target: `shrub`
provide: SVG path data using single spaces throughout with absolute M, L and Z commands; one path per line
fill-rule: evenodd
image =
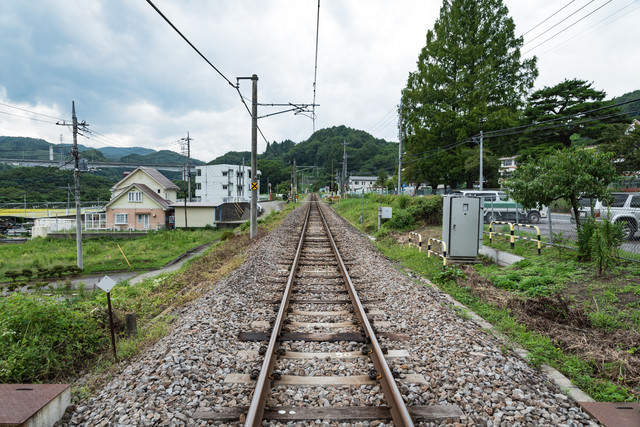
M 613 224 L 608 221 L 604 221 L 596 226 L 590 239 L 589 244 L 591 258 L 594 260 L 597 266 L 598 275 L 600 275 L 610 267 L 615 261 L 617 251 L 622 243 L 623 238 L 622 227 L 618 224 Z
M 405 195 L 401 195 L 396 198 L 397 207 L 401 209 L 406 209 L 409 204 L 410 204 L 411 200 L 410 196 Z
M 220 238 L 221 241 L 225 241 L 235 236 L 234 235 L 233 231 L 227 230 L 225 230 L 222 234 Z
M 409 213 L 413 216 L 416 221 L 423 221 L 428 224 L 441 224 L 442 220 L 442 196 L 433 196 L 431 197 L 418 197 L 414 199 L 412 204 L 407 209 Z
M 407 211 L 398 209 L 393 213 L 392 218 L 385 223 L 386 227 L 397 230 L 402 230 L 410 228 L 414 226 L 415 222 L 413 216 Z
M 21 275 L 25 277 L 27 281 L 30 281 L 33 275 L 33 271 L 30 269 L 26 268 L 21 270 Z
M 596 227 L 596 223 L 594 218 L 590 217 L 583 222 L 578 230 L 578 259 L 585 261 L 591 261 L 591 238 L 593 234 Z
M 13 294 L 9 297 L 0 299 L 0 310 L 3 314 L 3 320 L 0 326 L 0 383 L 29 383 L 53 380 L 83 366 L 85 361 L 104 349 L 108 342 L 104 327 L 99 321 L 88 314 L 89 306 L 70 306 L 66 303 L 47 297 Z
M 43 279 L 49 276 L 50 274 L 50 270 L 46 267 L 37 267 L 37 276 L 42 279 Z
M 83 271 L 76 265 L 70 265 L 65 268 L 65 270 L 68 272 L 73 275 L 81 273 Z
M 57 276 L 58 278 L 62 278 L 63 273 L 66 271 L 66 267 L 62 265 L 55 265 L 50 269 L 50 273 L 53 275 Z
M 21 276 L 21 272 L 14 270 L 8 270 L 6 271 L 5 271 L 4 275 L 9 278 L 15 283 L 17 278 Z

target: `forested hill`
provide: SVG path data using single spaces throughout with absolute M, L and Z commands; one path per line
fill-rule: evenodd
M 264 152 L 258 155 L 258 167 L 262 173 L 261 188 L 266 188 L 267 183 L 271 183 L 274 188 L 279 184 L 286 186 L 289 181 L 294 159 L 299 170 L 305 170 L 312 174 L 318 186 L 328 185 L 331 177 L 342 170 L 343 154 L 346 146 L 347 158 L 347 169 L 348 175 L 364 175 L 377 176 L 382 172 L 389 176 L 397 172 L 398 144 L 375 138 L 364 131 L 354 129 L 344 126 L 337 126 L 316 131 L 310 138 L 297 144 L 290 140 L 268 144 Z M 241 164 L 243 158 L 246 165 L 250 165 L 250 152 L 230 152 L 213 160 L 208 164 L 219 164 L 224 163 Z
M 155 164 L 181 164 L 185 163 L 185 157 L 178 153 L 167 150 L 157 151 L 140 147 L 105 147 L 94 149 L 78 143 L 78 149 L 81 157 L 93 161 L 109 161 L 126 163 Z M 72 145 L 67 143 L 54 144 L 42 139 L 24 137 L 0 136 L 0 158 L 15 159 L 49 160 L 50 149 L 52 145 L 55 160 L 70 160 Z M 195 159 L 191 159 L 192 165 L 201 165 L 205 162 Z

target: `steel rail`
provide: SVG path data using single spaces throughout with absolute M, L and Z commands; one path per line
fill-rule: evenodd
M 395 426 L 412 426 L 414 425 L 407 407 L 397 386 L 391 370 L 386 362 L 382 349 L 377 339 L 353 284 L 326 220 L 321 210 L 318 210 L 329 239 L 343 277 L 354 308 L 354 312 L 358 318 L 359 322 L 368 338 L 371 346 L 370 355 L 377 372 L 384 394 L 389 405 L 391 414 Z
M 287 314 L 292 287 L 302 250 L 310 215 L 311 203 L 309 203 L 306 211 L 304 223 L 302 227 L 299 241 L 294 259 L 290 271 L 280 307 L 275 321 L 269 343 L 261 369 L 256 384 L 245 422 L 245 427 L 256 426 L 261 426 L 264 414 L 264 410 L 267 398 L 271 388 L 271 373 L 276 360 L 275 354 L 278 349 L 279 345 L 278 339 Z

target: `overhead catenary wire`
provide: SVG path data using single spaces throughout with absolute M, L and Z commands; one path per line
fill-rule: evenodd
M 247 105 L 242 94 L 239 89 L 239 84 L 233 84 L 230 79 L 217 68 L 205 55 L 201 53 L 189 39 L 155 6 L 151 0 L 146 0 L 149 5 L 155 10 L 188 45 L 212 68 L 233 88 L 237 91 L 243 104 L 251 117 L 251 109 Z M 258 131 L 266 142 L 268 142 L 262 131 L 258 126 Z
M 172 28 L 197 54 L 219 74 L 229 85 L 237 89 L 236 85 L 235 85 L 207 58 L 203 55 L 179 29 L 159 10 L 151 0 L 146 0 L 147 2 Z
M 316 28 L 315 51 L 314 71 L 313 92 L 312 112 L 313 128 L 313 132 L 315 132 L 315 123 L 316 115 L 315 111 L 317 83 L 318 54 L 319 38 L 319 29 L 320 7 L 320 0 L 318 0 L 317 17 Z

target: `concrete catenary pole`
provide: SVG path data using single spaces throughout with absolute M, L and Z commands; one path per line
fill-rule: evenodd
M 250 215 L 250 238 L 257 238 L 257 200 L 258 196 L 257 183 L 257 131 L 258 127 L 257 122 L 258 116 L 257 107 L 258 109 L 257 92 L 258 76 L 254 73 L 251 78 L 252 82 L 252 122 L 251 145 L 251 192 Z

